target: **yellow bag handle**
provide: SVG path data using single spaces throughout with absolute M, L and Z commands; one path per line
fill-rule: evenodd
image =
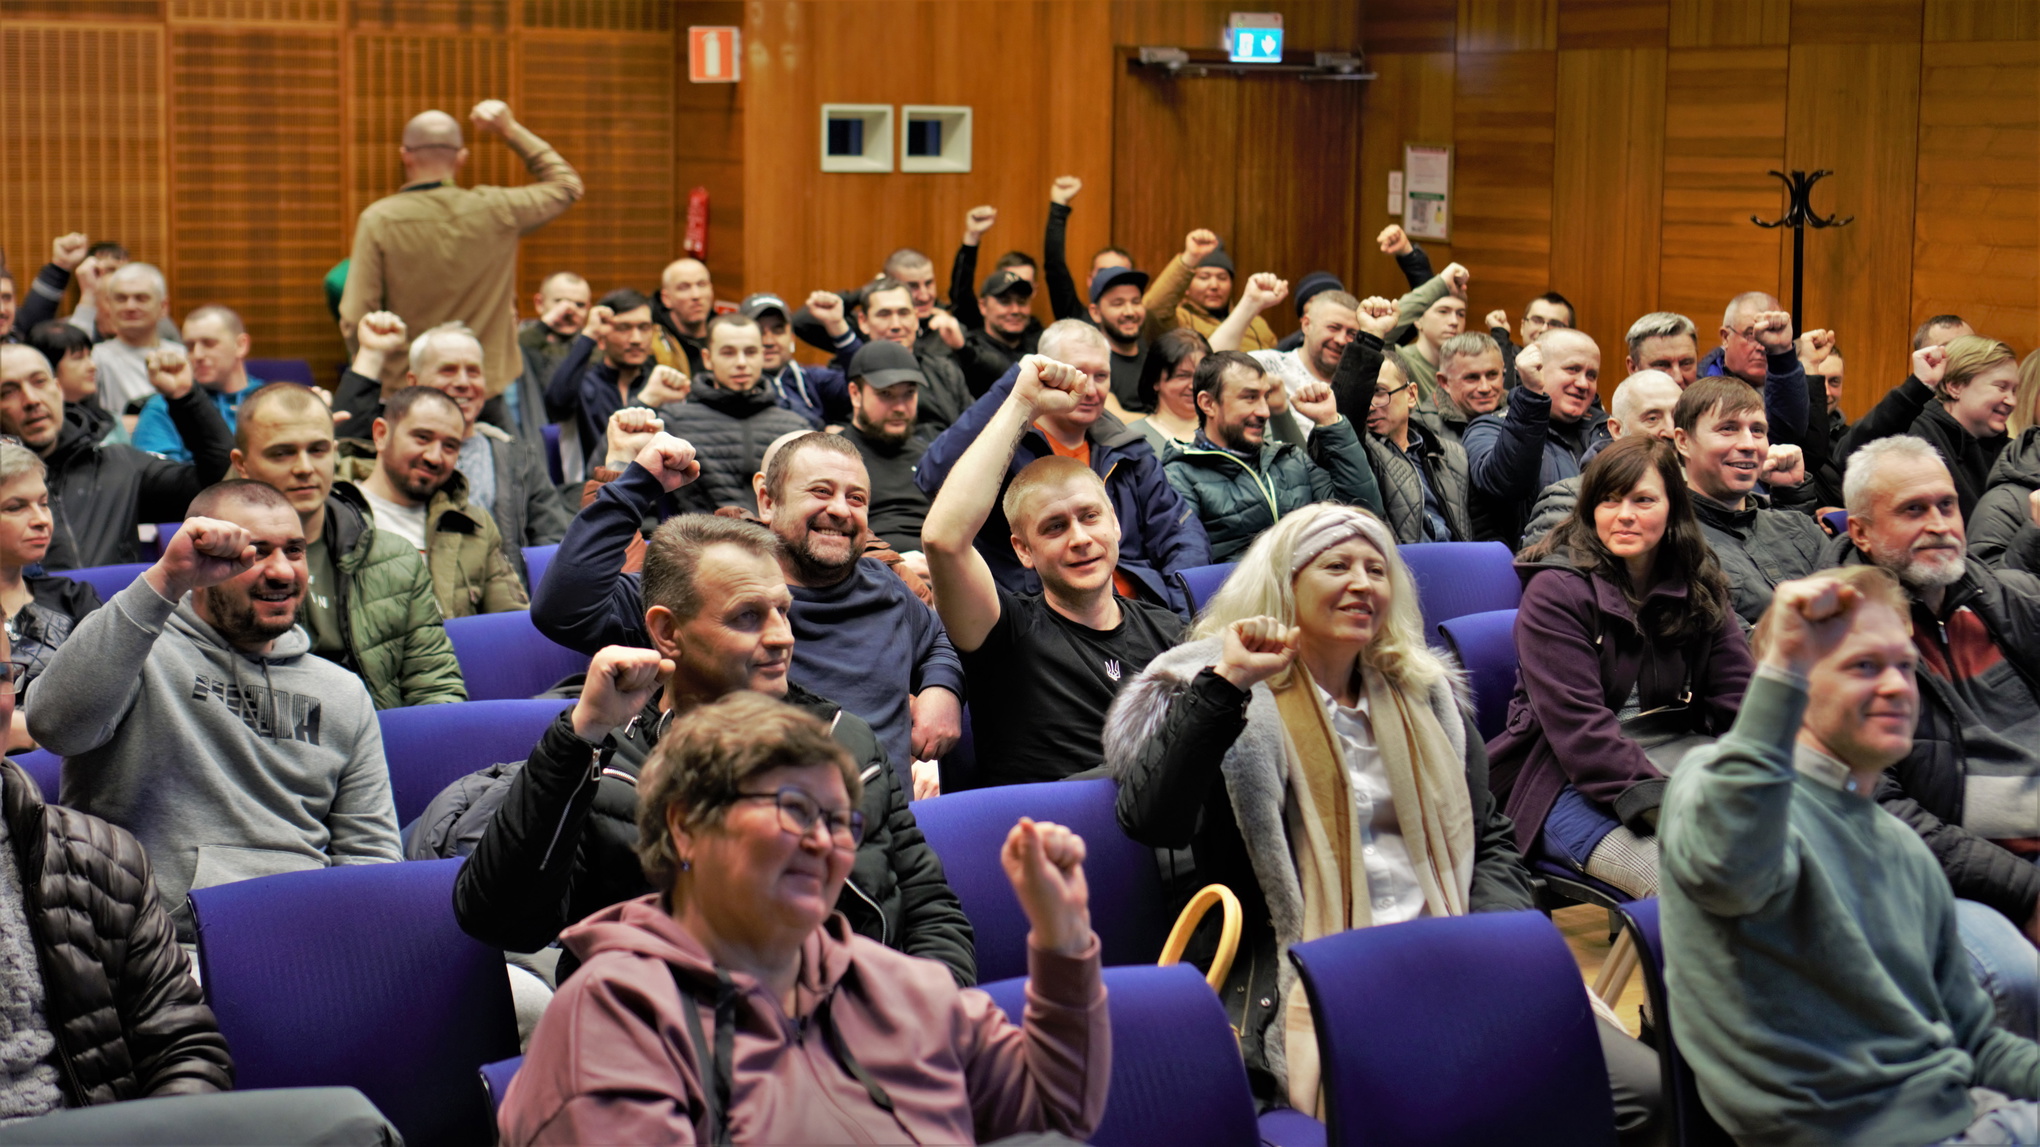
M 1205 979 L 1214 991 L 1221 992 L 1235 958 L 1243 923 L 1243 912 L 1239 901 L 1227 886 L 1215 883 L 1201 888 L 1183 909 L 1166 941 L 1157 966 L 1167 966 L 1179 962 L 1190 938 L 1205 915 L 1214 906 L 1222 906 L 1222 926 L 1217 951 Z

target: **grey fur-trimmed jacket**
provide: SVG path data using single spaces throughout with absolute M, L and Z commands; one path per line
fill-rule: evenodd
M 1265 1036 L 1296 976 L 1283 953 L 1301 938 L 1303 907 L 1300 881 L 1286 834 L 1286 765 L 1282 724 L 1271 689 L 1263 683 L 1244 693 L 1209 670 L 1221 654 L 1221 638 L 1209 638 L 1177 646 L 1158 657 L 1120 693 L 1108 715 L 1103 739 L 1107 768 L 1119 782 L 1117 817 L 1131 838 L 1155 848 L 1192 848 L 1198 874 L 1191 888 L 1215 882 L 1229 887 L 1240 900 L 1245 918 L 1238 954 L 1223 993 L 1258 1096 L 1274 1098 L 1286 1095 L 1286 1063 L 1281 1040 Z M 1504 911 L 1534 907 L 1533 880 L 1513 844 L 1514 828 L 1488 789 L 1486 753 L 1466 708 L 1463 684 L 1454 673 L 1433 686 L 1427 700 L 1454 748 L 1463 754 L 1478 839 L 1468 904 L 1473 911 Z M 1203 929 L 1185 959 L 1209 964 L 1209 930 Z

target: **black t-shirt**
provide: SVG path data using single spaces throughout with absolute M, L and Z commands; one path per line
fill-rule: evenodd
M 1109 631 L 1094 630 L 1057 614 L 1039 594 L 1015 595 L 999 589 L 1001 615 L 978 650 L 961 654 L 970 691 L 971 722 L 981 784 L 990 785 L 1055 780 L 1102 765 L 1102 732 L 1106 713 L 1120 688 L 1140 673 L 1150 660 L 1179 641 L 1184 627 L 1180 617 L 1163 607 L 1119 596 L 1120 624 Z
M 1114 350 L 1111 354 L 1111 390 L 1123 408 L 1131 412 L 1148 413 L 1153 409 L 1153 403 L 1142 401 L 1138 386 L 1149 349 L 1144 342 L 1136 355 L 1129 356 L 1123 355 Z

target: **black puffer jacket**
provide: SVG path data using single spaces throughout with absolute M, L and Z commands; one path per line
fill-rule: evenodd
M 513 951 L 531 952 L 551 942 L 565 926 L 615 903 L 651 892 L 636 855 L 637 777 L 663 726 L 657 698 L 636 719 L 604 742 L 596 772 L 589 747 L 572 732 L 570 707 L 549 727 L 523 767 L 473 800 L 467 817 L 487 823 L 431 827 L 440 817 L 430 808 L 419 829 L 436 833 L 456 855 L 461 837 L 481 833 L 455 887 L 454 907 L 462 929 L 483 942 Z M 850 750 L 864 778 L 865 837 L 837 906 L 857 933 L 913 955 L 939 960 L 966 986 L 976 982 L 971 926 L 908 808 L 908 796 L 867 723 L 830 702 L 790 684 L 786 700 L 830 725 L 838 742 Z
M 43 802 L 29 777 L 11 763 L 0 768 L 0 812 L 6 816 L 14 860 L 20 872 L 45 989 L 44 1015 L 57 1039 L 61 1087 L 68 1107 L 87 1106 L 141 1098 L 232 1090 L 233 1062 L 160 901 L 147 858 L 133 835 L 96 817 Z
M 1966 775 L 1964 736 L 1949 685 L 1924 669 L 1918 675 L 1920 706 L 1912 753 L 1884 773 L 1875 798 L 1922 837 L 1947 875 L 1955 896 L 1988 904 L 2022 927 L 2040 904 L 2040 866 L 1963 827 Z M 1960 581 L 1948 587 L 1943 606 L 1944 617 L 1965 606 L 1981 619 L 1998 649 L 2029 687 L 2040 695 L 2040 579 L 2019 570 L 1997 572 L 1971 561 Z M 1862 563 L 1863 556 L 1846 535 L 1833 541 L 1837 564 Z M 1934 632 L 1940 621 L 1915 602 L 1912 621 L 1915 631 Z
M 710 373 L 696 375 L 687 400 L 658 408 L 667 431 L 693 445 L 702 468 L 701 477 L 673 494 L 682 512 L 712 513 L 725 505 L 754 510 L 757 504 L 751 482 L 770 443 L 785 433 L 813 429 L 803 416 L 779 406 L 769 387 L 760 383 L 740 392 L 719 387 Z
M 1966 522 L 1971 518 L 1985 490 L 1998 457 L 2010 441 L 2009 436 L 2002 434 L 1980 439 L 1971 434 L 1948 413 L 1944 405 L 1937 401 L 1927 405 L 1906 433 L 1931 443 L 1941 454 L 1947 465 L 1956 488 L 1961 512 Z
M 2023 530 L 2032 528 L 2029 498 L 2032 491 L 2040 487 L 2040 427 L 2029 427 L 2003 449 L 1989 475 L 1988 486 L 1972 514 L 1966 516 L 1968 557 L 2000 569 L 2004 567 L 2015 539 Z
M 178 463 L 121 444 L 101 445 L 112 416 L 93 405 L 66 405 L 63 428 L 46 461 L 53 537 L 43 565 L 52 571 L 138 561 L 136 524 L 181 521 L 193 496 L 227 475 L 233 440 L 216 406 L 196 388 L 167 406 L 173 422 L 194 457 L 192 464 Z
M 1736 510 L 1695 491 L 1690 499 L 1703 534 L 1729 580 L 1733 608 L 1748 628 L 1753 628 L 1769 606 L 1778 583 L 1803 577 L 1828 565 L 1827 534 L 1813 519 L 1802 513 L 1770 508 L 1769 499 L 1757 494 L 1747 496 L 1744 509 Z

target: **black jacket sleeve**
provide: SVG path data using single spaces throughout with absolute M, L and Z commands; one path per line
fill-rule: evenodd
M 36 325 L 56 318 L 59 304 L 70 283 L 71 273 L 52 263 L 43 266 L 33 280 L 26 287 L 19 304 L 12 331 L 24 341 Z
M 1906 433 L 1913 422 L 1933 399 L 1934 391 L 1915 377 L 1909 375 L 1901 384 L 1888 392 L 1868 414 L 1851 426 L 1832 453 L 1832 464 L 1838 469 L 1844 468 L 1850 456 L 1857 450 L 1873 441 Z
M 545 387 L 544 402 L 547 418 L 554 422 L 565 422 L 577 417 L 580 409 L 579 385 L 591 361 L 595 348 L 595 342 L 585 335 L 577 335 L 570 345 L 567 354 L 555 368 Z
M 2040 897 L 2040 867 L 1965 828 L 1940 819 L 1905 792 L 1889 770 L 1880 781 L 1876 796 L 1882 807 L 1912 828 L 1928 847 L 1947 876 L 1955 897 L 1985 903 L 2022 928 L 2032 917 Z
M 1395 256 L 1398 265 L 1405 275 L 1409 285 L 1413 289 L 1421 286 L 1436 275 L 1427 252 L 1413 241 L 1409 252 Z
M 814 318 L 808 308 L 804 305 L 794 312 L 790 319 L 791 327 L 797 338 L 820 350 L 832 354 L 840 352 L 842 347 L 829 336 L 822 322 Z M 846 319 L 850 319 L 852 336 L 856 331 L 855 320 L 849 318 L 857 307 L 861 306 L 865 291 L 863 285 L 849 290 L 835 292 L 843 301 Z
M 1068 205 L 1050 203 L 1048 219 L 1045 229 L 1042 270 L 1049 296 L 1052 314 L 1055 319 L 1086 318 L 1088 311 L 1071 274 L 1066 257 L 1066 228 L 1071 209 Z
M 568 526 L 547 576 L 534 588 L 529 612 L 535 628 L 553 641 L 591 656 L 607 645 L 651 646 L 643 621 L 643 604 L 639 575 L 622 572 L 628 546 L 648 516 L 654 514 L 661 488 L 657 479 L 633 461 L 619 478 L 605 485 Z
M 983 317 L 977 302 L 977 286 L 975 279 L 979 245 L 960 244 L 953 262 L 950 285 L 950 312 L 966 331 L 982 328 Z
M 908 954 L 935 960 L 948 966 L 960 986 L 974 986 L 977 981 L 973 930 L 956 894 L 947 882 L 940 860 L 926 841 L 910 809 L 907 790 L 874 738 L 873 742 L 881 772 L 871 783 L 884 785 L 888 843 L 887 858 L 894 875 L 900 900 L 898 948 Z
M 1199 827 L 1199 815 L 1217 786 L 1223 786 L 1222 760 L 1246 726 L 1245 706 L 1249 696 L 1207 667 L 1173 698 L 1158 734 L 1145 743 L 1119 779 L 1116 811 L 1121 825 L 1132 839 L 1149 847 L 1178 849 L 1189 847 Z
M 380 379 L 368 377 L 350 368 L 344 369 L 339 386 L 334 394 L 333 409 L 336 415 L 344 413 L 348 417 L 336 428 L 342 437 L 368 438 L 372 434 L 372 421 L 381 416 L 383 409 Z
M 533 952 L 552 942 L 568 923 L 576 860 L 598 786 L 597 750 L 573 733 L 569 708 L 546 730 L 522 769 L 511 779 L 507 793 L 472 854 L 458 874 L 454 894 L 455 915 L 463 931 L 486 944 L 511 951 Z
M 165 402 L 173 424 L 194 458 L 190 464 L 179 463 L 145 454 L 136 509 L 139 521 L 162 522 L 182 519 L 196 494 L 226 477 L 231 461 L 233 438 L 215 404 L 195 387 L 180 398 Z
M 1354 423 L 1355 427 L 1364 429 L 1369 418 L 1384 350 L 1383 344 L 1378 336 L 1363 332 L 1347 344 L 1331 382 L 1339 413 Z

